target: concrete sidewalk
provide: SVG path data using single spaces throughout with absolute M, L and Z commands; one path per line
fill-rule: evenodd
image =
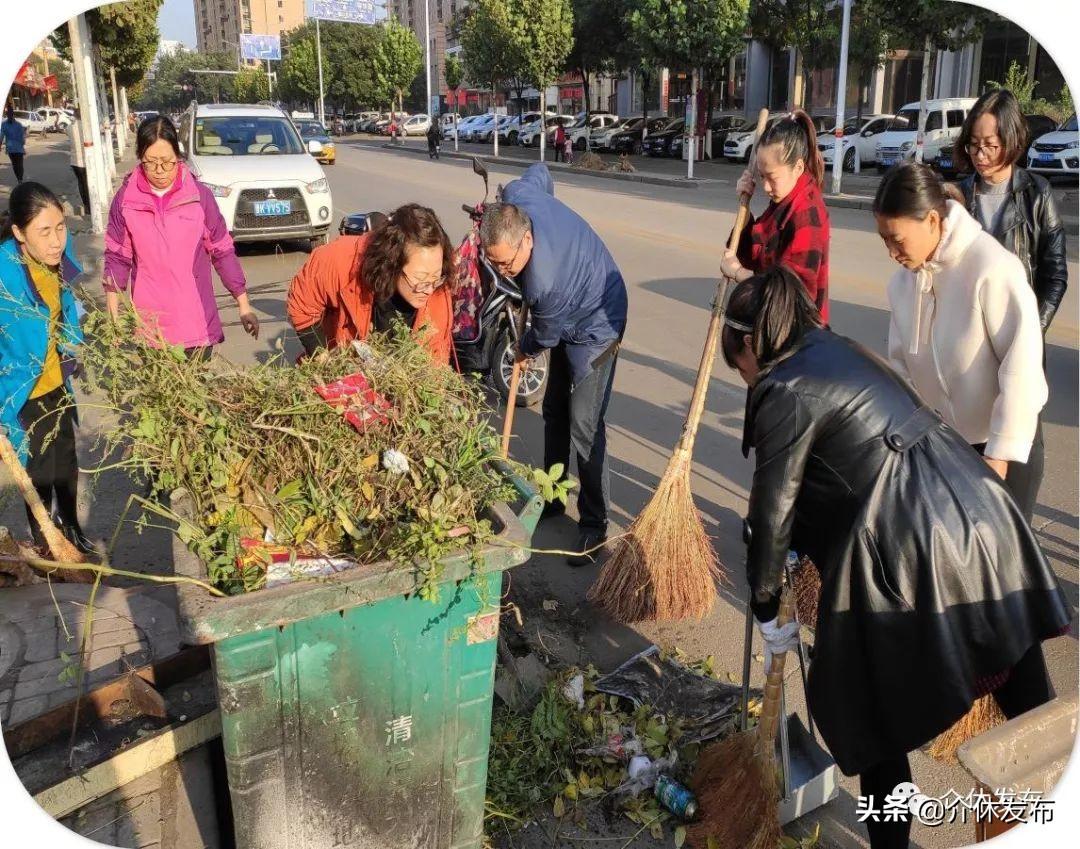
M 89 215 L 83 210 L 75 176 L 70 166 L 69 146 L 66 134 L 53 134 L 44 139 L 37 136 L 27 138 L 24 180 L 41 182 L 55 192 L 64 204 L 68 227 L 74 241 L 76 257 L 83 266 L 88 281 L 99 280 L 103 269 L 104 239 L 91 233 Z M 6 155 L 0 155 L 0 209 L 6 211 L 10 194 L 16 183 Z M 113 188 L 135 167 L 134 146 L 130 145 L 124 156 L 117 163 L 117 180 Z

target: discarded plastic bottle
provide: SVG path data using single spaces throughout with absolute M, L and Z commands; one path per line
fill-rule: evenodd
M 685 820 L 692 820 L 697 812 L 697 804 L 693 794 L 689 789 L 667 776 L 661 775 L 657 780 L 654 791 L 657 798 L 663 806 L 680 819 Z

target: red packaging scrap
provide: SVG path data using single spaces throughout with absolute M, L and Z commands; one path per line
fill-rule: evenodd
M 364 432 L 370 427 L 386 424 L 389 420 L 388 414 L 392 408 L 388 400 L 373 389 L 363 373 L 358 372 L 346 376 L 330 384 L 315 386 L 315 391 L 332 407 L 342 410 L 345 418 L 357 431 Z
M 252 538 L 242 538 L 240 542 L 243 552 L 237 559 L 237 565 L 242 568 L 246 566 L 258 565 L 267 569 L 266 587 L 270 588 L 306 578 L 326 576 L 352 568 L 357 565 L 355 561 L 336 557 L 294 557 L 294 552 L 287 547 Z

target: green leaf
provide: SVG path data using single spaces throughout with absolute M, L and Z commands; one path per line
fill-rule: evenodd
M 561 819 L 565 814 L 565 804 L 562 796 L 560 795 L 555 798 L 553 805 L 553 812 L 555 817 Z
M 281 501 L 286 502 L 292 500 L 300 494 L 303 484 L 301 480 L 293 480 L 282 486 L 277 492 L 277 498 Z

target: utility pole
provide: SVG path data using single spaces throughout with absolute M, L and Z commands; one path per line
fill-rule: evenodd
M 268 83 L 268 96 L 270 101 L 273 102 L 273 82 L 271 74 L 270 65 L 270 61 L 268 58 L 266 61 L 266 72 Z
M 80 107 L 79 111 L 90 200 L 90 215 L 92 232 L 99 235 L 105 232 L 104 210 L 111 188 L 107 178 L 101 140 L 100 120 L 96 95 L 93 84 L 93 65 L 89 29 L 83 14 L 67 21 L 71 45 L 73 73 Z
M 429 0 L 424 0 L 424 21 L 425 43 L 425 71 L 426 93 L 426 103 L 424 111 L 428 113 L 433 121 L 435 116 L 432 114 L 431 63 L 431 49 L 429 4 Z M 497 140 L 496 142 L 496 156 L 497 154 Z
M 319 107 L 318 112 L 320 124 L 325 128 L 324 86 L 323 79 L 323 69 L 321 45 L 321 35 L 320 20 L 317 16 L 315 20 L 316 26 L 316 35 L 317 57 L 319 88 Z
M 849 42 L 851 0 L 843 0 L 843 11 L 841 41 L 837 87 L 836 120 L 831 190 L 833 194 L 839 194 L 841 189 L 843 166 L 843 145 L 846 105 L 846 94 Z M 855 159 L 858 160 L 857 147 L 852 147 L 855 151 Z M 860 128 L 856 127 L 856 133 Z
M 127 129 L 126 118 L 122 113 L 118 91 L 115 67 L 110 67 L 110 79 L 112 92 L 113 112 L 115 119 L 118 145 L 121 152 L 127 149 Z
M 920 89 L 920 104 L 915 151 L 915 162 L 923 162 L 925 139 L 925 130 L 927 119 L 927 110 L 926 105 L 928 93 L 931 52 L 931 41 L 928 33 L 924 41 L 924 54 L 922 64 L 922 75 Z

